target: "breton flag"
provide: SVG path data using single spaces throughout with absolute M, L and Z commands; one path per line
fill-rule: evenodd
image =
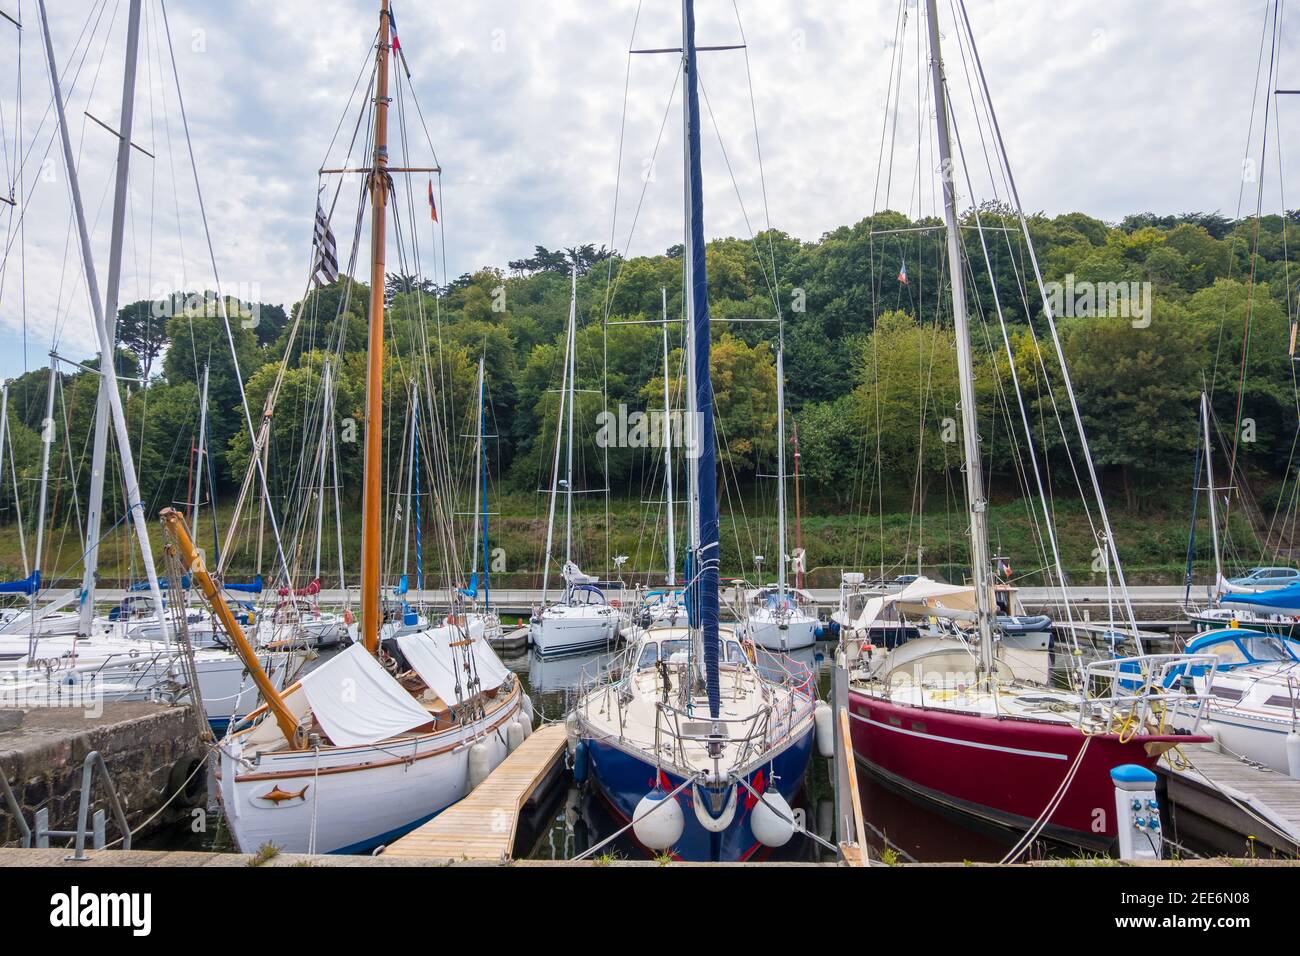
M 904 260 L 901 264 L 897 279 L 900 284 L 907 285 L 908 283 L 905 261 Z
M 428 186 L 428 200 L 431 212 L 431 218 L 434 223 L 438 222 L 438 216 L 431 179 L 430 180 Z
M 335 236 L 330 228 L 328 220 L 318 200 L 313 244 L 316 249 L 316 254 L 313 272 L 313 280 L 320 286 L 332 284 L 338 277 L 338 265 Z

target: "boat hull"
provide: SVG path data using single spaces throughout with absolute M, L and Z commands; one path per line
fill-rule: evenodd
M 617 638 L 617 617 L 613 614 L 598 616 L 558 617 L 547 614 L 539 619 L 535 618 L 529 624 L 529 639 L 539 655 L 554 655 L 601 649 L 612 643 Z
M 1085 735 L 1069 724 L 1006 717 L 1001 718 L 901 705 L 850 689 L 849 706 L 854 757 L 869 770 L 898 787 L 965 814 L 1017 830 L 1028 829 L 1052 801 L 1085 742 Z M 1118 734 L 1092 734 L 1074 777 L 1043 831 L 1044 835 L 1084 847 L 1108 849 L 1116 837 L 1113 785 L 1108 772 L 1120 764 L 1138 764 L 1152 770 L 1166 745 L 1204 741 L 1203 736 L 1140 736 L 1122 742 Z
M 807 620 L 794 620 L 783 626 L 774 621 L 753 621 L 751 637 L 754 644 L 767 650 L 778 651 L 798 650 L 813 646 L 816 641 L 816 629 L 819 623 L 814 619 Z
M 364 746 L 322 749 L 318 758 L 310 751 L 263 754 L 252 771 L 240 765 L 237 740 L 222 745 L 220 790 L 225 814 L 240 852 L 254 852 L 269 842 L 287 853 L 365 853 L 412 830 L 469 794 L 469 748 L 480 741 L 488 750 L 488 766 L 493 769 L 507 757 L 506 725 L 523 712 L 522 691 L 516 686 L 505 704 L 474 723 L 448 730 Z
M 591 766 L 590 780 L 599 793 L 625 823 L 631 820 L 637 805 L 655 786 L 657 779 L 663 793 L 670 793 L 684 782 L 685 778 L 666 769 L 657 770 L 653 759 L 620 745 L 614 740 L 583 736 Z M 698 818 L 693 803 L 692 789 L 688 788 L 675 797 L 682 809 L 685 828 L 682 836 L 669 852 L 676 859 L 693 862 L 737 862 L 749 859 L 765 847 L 752 834 L 752 811 L 757 799 L 740 784 L 734 784 L 737 792 L 735 813 L 727 827 L 718 833 L 708 832 Z M 809 720 L 807 728 L 789 740 L 767 760 L 749 769 L 744 776 L 751 788 L 761 794 L 772 788 L 792 805 L 802 787 L 812 750 L 814 735 L 814 726 Z

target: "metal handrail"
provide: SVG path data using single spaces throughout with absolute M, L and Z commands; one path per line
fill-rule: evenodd
M 75 863 L 89 860 L 85 853 L 85 845 L 91 788 L 95 769 L 98 768 L 109 803 L 122 836 L 122 850 L 131 850 L 132 834 L 123 807 L 106 764 L 100 752 L 96 750 L 88 753 L 83 764 L 82 784 L 78 812 L 77 830 L 73 831 L 39 830 L 38 839 L 51 837 L 62 838 L 75 838 L 75 854 L 64 859 Z M 100 834 L 100 827 L 96 825 L 96 835 Z M 97 816 L 103 812 L 98 810 Z
M 1192 732 L 1198 730 L 1206 709 L 1199 705 L 1208 701 L 1219 661 L 1213 654 L 1154 654 L 1100 660 L 1085 665 L 1083 691 L 1080 696 L 1080 725 L 1098 713 L 1108 725 L 1118 716 L 1127 721 L 1136 720 L 1140 728 L 1159 708 L 1161 719 L 1185 713 L 1192 718 Z M 1188 674 L 1191 668 L 1205 666 L 1207 692 L 1202 694 L 1179 686 L 1180 682 L 1170 680 L 1178 673 Z M 1109 692 L 1097 693 L 1098 687 L 1107 687 Z M 1138 684 L 1131 688 L 1124 685 Z
M 0 786 L 3 790 L 5 801 L 19 829 L 21 836 L 20 847 L 25 848 L 30 848 L 32 844 L 32 831 L 22 813 L 21 807 L 8 782 L 6 773 L 0 773 Z

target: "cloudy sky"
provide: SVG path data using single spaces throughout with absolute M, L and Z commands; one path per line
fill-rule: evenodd
M 432 165 L 416 100 L 440 164 L 447 275 L 526 256 L 534 245 L 610 244 L 631 255 L 659 252 L 680 239 L 681 141 L 673 56 L 628 56 L 628 48 L 670 47 L 680 43 L 679 0 L 396 0 L 395 12 L 412 79 L 405 89 L 407 165 Z M 1242 187 L 1267 0 L 966 0 L 1023 203 L 1051 214 L 1080 210 L 1113 222 L 1129 212 L 1222 211 L 1253 210 L 1255 184 Z M 899 33 L 900 0 L 697 0 L 699 44 L 748 43 L 747 52 L 705 53 L 701 75 L 711 114 L 705 113 L 706 234 L 746 236 L 768 222 L 808 241 L 887 206 L 914 214 L 933 211 L 934 163 L 915 0 L 906 0 L 906 27 Z M 358 75 L 370 58 L 378 4 L 364 0 L 170 0 L 165 7 L 216 260 L 225 290 L 288 306 L 305 290 L 319 168 L 342 163 L 358 106 L 346 107 Z M 14 182 L 18 209 L 0 203 L 4 266 L 0 295 L 0 376 L 43 365 L 52 345 L 78 359 L 94 352 L 95 341 L 50 107 L 49 83 L 34 0 L 0 0 L 0 10 L 25 22 L 23 34 L 0 20 L 0 120 L 4 130 L 4 194 Z M 134 141 L 154 156 L 134 153 L 121 296 L 124 303 L 176 287 L 213 287 L 213 275 L 181 123 L 160 0 L 146 0 Z M 61 70 L 101 284 L 106 273 L 115 140 L 84 113 L 118 125 L 127 0 L 49 0 L 55 56 Z M 983 154 L 966 73 L 970 62 L 948 0 L 940 0 L 945 49 L 959 132 L 968 155 Z M 1299 155 L 1300 96 L 1282 98 L 1271 127 L 1264 179 L 1266 209 L 1300 205 L 1280 190 L 1278 171 Z M 412 180 L 423 273 L 443 279 L 442 256 L 424 206 L 425 176 Z M 1300 89 L 1296 20 L 1283 20 L 1277 58 L 1278 86 Z M 346 257 L 357 183 L 347 179 L 334 225 Z M 22 92 L 22 184 L 18 186 L 18 93 Z M 1257 108 L 1250 156 L 1258 157 L 1262 112 Z M 987 173 L 973 186 L 980 199 L 990 198 Z

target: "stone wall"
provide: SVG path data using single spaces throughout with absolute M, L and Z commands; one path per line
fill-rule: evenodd
M 100 717 L 89 717 L 80 710 L 45 708 L 0 712 L 0 771 L 9 781 L 31 827 L 36 809 L 48 808 L 51 829 L 75 830 L 85 755 L 97 749 L 104 758 L 133 830 L 147 820 L 183 781 L 203 753 L 194 719 L 186 706 L 137 702 L 106 704 Z M 206 798 L 201 770 L 185 794 L 175 799 L 149 828 L 172 821 Z M 109 842 L 120 836 L 97 772 L 87 826 L 96 809 L 105 809 Z M 0 796 L 0 846 L 18 846 L 22 834 Z

